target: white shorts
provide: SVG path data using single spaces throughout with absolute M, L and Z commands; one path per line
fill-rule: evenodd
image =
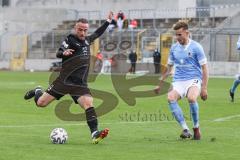
M 236 74 L 235 77 L 236 80 L 240 80 L 240 74 Z
M 174 90 L 176 90 L 179 94 L 181 98 L 185 97 L 187 95 L 189 88 L 193 86 L 197 86 L 199 90 L 199 94 L 200 93 L 201 87 L 201 80 L 197 79 L 191 79 L 193 80 L 181 81 L 174 82 L 172 83 L 173 89 Z

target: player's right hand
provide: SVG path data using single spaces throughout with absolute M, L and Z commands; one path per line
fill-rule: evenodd
M 203 88 L 202 87 L 200 95 L 202 100 L 204 101 L 207 100 L 208 96 L 207 89 Z
M 73 54 L 74 50 L 72 49 L 68 49 L 64 51 L 63 54 L 64 56 L 68 56 Z
M 159 94 L 160 90 L 160 87 L 158 85 L 154 90 L 155 93 L 158 94 Z

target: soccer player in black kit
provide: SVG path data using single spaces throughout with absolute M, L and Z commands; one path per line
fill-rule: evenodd
M 59 76 L 56 79 L 48 88 L 44 93 L 41 88 L 42 87 L 37 87 L 29 91 L 25 94 L 24 99 L 26 100 L 30 99 L 34 97 L 35 102 L 38 107 L 44 107 L 56 99 L 58 100 L 66 94 L 70 94 L 75 103 L 80 105 L 85 111 L 87 123 L 90 129 L 92 138 L 94 144 L 96 144 L 108 135 L 109 129 L 98 130 L 98 123 L 97 116 L 95 110 L 93 106 L 93 98 L 87 84 L 88 73 L 89 69 L 90 61 L 90 46 L 93 41 L 102 35 L 107 28 L 113 17 L 113 13 L 110 12 L 107 19 L 102 26 L 98 28 L 95 32 L 88 36 L 87 34 L 89 27 L 88 21 L 85 19 L 79 19 L 76 23 L 74 27 L 74 33 L 67 36 L 67 37 L 63 42 L 57 53 L 57 57 L 62 59 L 62 69 Z

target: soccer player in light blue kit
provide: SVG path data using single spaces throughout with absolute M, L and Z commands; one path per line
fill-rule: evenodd
M 159 85 L 155 88 L 155 92 L 158 93 L 160 92 L 164 81 L 169 75 L 172 71 L 174 66 L 174 72 L 172 86 L 171 90 L 168 93 L 168 100 L 170 109 L 177 122 L 179 123 L 183 130 L 180 136 L 183 139 L 192 137 L 192 134 L 189 129 L 184 118 L 183 112 L 178 104 L 178 100 L 182 98 L 186 97 L 189 103 L 192 118 L 193 122 L 193 133 L 194 131 L 193 140 L 200 140 L 201 136 L 199 126 L 199 106 L 197 102 L 197 99 L 200 94 L 202 100 L 206 100 L 207 98 L 208 71 L 207 66 L 207 60 L 204 53 L 202 46 L 197 42 L 189 38 L 188 24 L 185 22 L 177 22 L 173 28 L 175 31 L 177 43 L 173 44 L 171 48 L 168 60 L 168 67 L 166 73 L 164 73 L 160 80 Z
M 235 79 L 233 84 L 229 92 L 230 93 L 231 101 L 234 102 L 234 94 L 236 89 L 240 83 L 240 74 L 237 74 L 236 77 L 236 79 Z M 240 35 L 239 38 L 237 42 L 237 50 L 240 50 Z

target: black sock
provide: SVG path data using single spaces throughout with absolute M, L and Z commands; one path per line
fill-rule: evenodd
M 37 89 L 35 92 L 35 96 L 34 98 L 36 105 L 38 100 L 42 95 L 43 93 L 41 89 Z
M 91 133 L 93 133 L 93 132 L 98 130 L 98 122 L 96 113 L 94 107 L 89 107 L 91 108 L 86 109 L 85 114 L 86 112 L 86 117 L 87 123 L 90 129 Z

